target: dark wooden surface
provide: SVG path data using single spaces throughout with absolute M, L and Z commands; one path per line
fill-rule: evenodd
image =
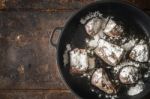
M 56 52 L 55 48 L 50 45 L 49 40 L 49 35 L 55 27 L 62 27 L 70 16 L 77 11 L 82 7 L 94 1 L 95 0 L 0 0 L 0 99 L 77 99 L 77 97 L 69 91 L 69 90 L 64 84 L 58 70 L 56 62 Z M 148 13 L 150 8 L 150 0 L 129 0 L 129 1 Z M 58 38 L 59 34 L 60 33 L 56 33 L 55 40 Z

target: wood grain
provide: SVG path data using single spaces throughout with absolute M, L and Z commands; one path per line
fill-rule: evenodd
M 48 9 L 70 9 L 70 10 L 74 9 L 78 9 L 84 6 L 89 3 L 95 1 L 93 0 L 8 0 L 5 2 L 6 8 L 19 9 L 33 9 L 37 10 Z
M 55 27 L 64 26 L 64 22 L 65 23 L 67 18 L 71 16 L 72 12 L 62 12 L 58 13 L 40 12 L 1 12 L 0 15 L 0 54 L 0 85 L 0 89 L 66 89 L 59 74 L 56 62 L 56 51 L 54 47 L 50 45 L 49 40 L 49 36 L 51 32 Z M 54 39 L 58 38 L 59 33 L 56 33 Z
M 84 6 L 90 3 L 97 1 L 104 1 L 102 0 L 0 0 L 0 9 L 6 9 L 23 10 L 28 10 L 32 11 L 30 10 L 45 11 L 49 11 L 66 10 L 72 10 L 79 9 Z M 148 0 L 125 0 L 123 1 L 128 1 L 140 8 L 143 9 L 150 9 L 150 1 Z
M 10 90 L 5 91 L 7 90 L 1 91 L 0 89 L 0 99 L 67 99 L 65 98 L 70 99 L 76 99 L 78 98 L 74 96 L 70 91 L 64 90 L 27 90 L 29 91 L 23 90 L 18 90 L 14 91 Z

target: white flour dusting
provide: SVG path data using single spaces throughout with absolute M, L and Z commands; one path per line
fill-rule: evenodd
M 87 53 L 85 49 L 76 49 L 78 48 L 75 49 L 71 51 L 70 52 L 70 65 L 74 67 L 80 71 L 86 71 L 88 67 L 88 58 Z
M 149 52 L 147 44 L 144 44 L 140 45 L 136 45 L 132 50 L 130 53 L 130 55 L 129 55 L 131 59 L 135 60 L 136 61 L 143 62 L 147 62 L 149 57 Z
M 129 96 L 133 96 L 138 94 L 142 92 L 144 89 L 144 82 L 143 81 L 139 81 L 134 87 L 130 87 L 127 93 L 128 93 Z
M 102 39 L 100 39 L 98 43 L 98 47 L 95 49 L 95 53 L 100 57 L 108 64 L 114 66 L 120 61 L 124 53 L 124 49 L 123 49 L 120 47 L 116 45 L 110 43 Z
M 140 68 L 140 64 L 136 62 L 130 61 L 132 60 L 129 60 L 125 61 L 114 67 L 114 72 L 117 73 L 118 73 L 120 69 L 126 66 L 134 66 L 138 68 L 139 66 Z
M 137 68 L 134 66 L 127 66 L 125 67 L 120 70 L 119 77 L 120 81 L 125 84 L 132 84 L 137 82 L 139 78 L 139 75 L 138 68 Z
M 69 62 L 69 58 L 68 53 L 71 49 L 71 45 L 69 44 L 67 44 L 66 47 L 66 49 L 63 55 L 63 59 L 64 65 L 65 67 Z
M 106 35 L 102 32 L 104 31 L 99 31 L 97 35 L 96 33 L 95 37 L 94 35 L 93 38 L 89 40 L 87 37 L 85 40 L 89 48 L 93 49 L 97 47 L 100 39 L 105 39 L 106 37 Z
M 139 39 L 133 39 L 131 40 L 126 43 L 120 46 L 123 48 L 127 51 L 131 50 L 132 47 L 134 47 L 138 40 Z
M 116 25 L 115 21 L 114 21 L 111 19 L 110 19 L 107 24 L 104 30 L 104 33 L 107 33 L 111 31 Z
M 100 38 L 99 34 L 97 34 L 92 38 L 94 39 L 88 40 L 90 39 L 86 39 L 86 42 L 88 46 L 92 49 L 98 46 L 98 42 Z
M 103 18 L 102 14 L 98 11 L 93 12 L 90 13 L 85 17 L 80 20 L 81 25 L 82 24 L 84 24 L 89 20 L 96 17 L 103 19 Z
M 91 36 L 93 36 L 97 34 L 101 29 L 102 24 L 102 20 L 98 18 L 94 18 L 89 21 L 88 22 L 85 26 L 85 29 L 88 35 L 89 34 Z

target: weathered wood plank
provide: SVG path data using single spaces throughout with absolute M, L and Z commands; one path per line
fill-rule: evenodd
M 5 3 L 6 8 L 13 8 L 18 9 L 18 8 L 33 9 L 78 9 L 87 4 L 95 0 L 7 0 Z
M 63 26 L 66 21 L 66 19 L 74 12 L 47 13 L 49 12 L 0 12 L 0 64 L 0 89 L 66 89 L 59 74 L 56 62 L 56 52 L 55 48 L 50 45 L 48 32 L 51 32 L 54 28 L 59 26 Z M 58 34 L 56 32 L 56 35 L 54 39 L 58 39 Z
M 13 91 L 15 92 L 0 92 L 0 99 L 45 99 L 43 92 L 29 92 L 31 91 L 27 92 L 17 92 Z
M 69 91 L 57 91 L 59 92 L 53 91 L 52 93 L 48 92 L 45 93 L 45 99 L 78 99 L 77 96 L 76 96 L 72 93 Z
M 24 10 L 22 9 L 27 10 L 39 10 L 37 11 L 41 10 L 48 11 L 55 10 L 53 11 L 58 10 L 70 10 L 79 9 L 84 6 L 88 4 L 99 0 L 0 0 L 0 9 L 9 9 Z M 150 9 L 150 1 L 148 0 L 125 0 L 123 1 L 128 1 L 134 4 L 140 8 L 143 9 Z
M 4 9 L 5 7 L 5 0 L 0 0 L 0 9 Z
M 0 99 L 77 99 L 75 95 L 73 95 L 70 91 L 64 90 L 31 90 L 19 91 L 21 90 L 17 91 L 19 90 L 13 91 L 7 91 L 3 90 L 5 91 L 0 91 Z

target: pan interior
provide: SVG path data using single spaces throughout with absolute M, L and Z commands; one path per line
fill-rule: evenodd
M 96 2 L 84 8 L 71 18 L 66 25 L 59 40 L 58 50 L 57 51 L 58 59 L 57 59 L 60 70 L 64 79 L 69 87 L 79 96 L 86 99 L 105 99 L 105 97 L 99 98 L 97 94 L 96 93 L 92 93 L 91 90 L 90 82 L 88 82 L 86 78 L 82 78 L 82 79 L 77 77 L 71 76 L 69 72 L 69 65 L 65 66 L 64 67 L 63 59 L 63 55 L 66 49 L 66 45 L 69 44 L 71 44 L 73 48 L 85 48 L 86 46 L 85 38 L 89 37 L 88 36 L 85 31 L 84 27 L 85 26 L 80 23 L 80 19 L 85 16 L 91 12 L 93 12 L 98 11 L 107 16 L 114 16 L 116 21 L 120 21 L 123 22 L 124 26 L 126 29 L 128 33 L 133 33 L 137 35 L 138 37 L 146 39 L 147 41 L 149 40 L 149 36 L 150 30 L 148 27 L 150 27 L 150 23 L 146 16 L 140 11 L 137 9 L 129 5 L 123 3 L 113 2 L 105 3 L 107 2 L 102 3 Z M 145 99 L 145 97 L 144 96 L 148 94 L 150 90 L 150 86 L 149 81 L 147 81 L 145 90 L 140 94 L 132 97 L 130 97 L 122 91 L 120 91 L 120 98 L 118 99 Z

